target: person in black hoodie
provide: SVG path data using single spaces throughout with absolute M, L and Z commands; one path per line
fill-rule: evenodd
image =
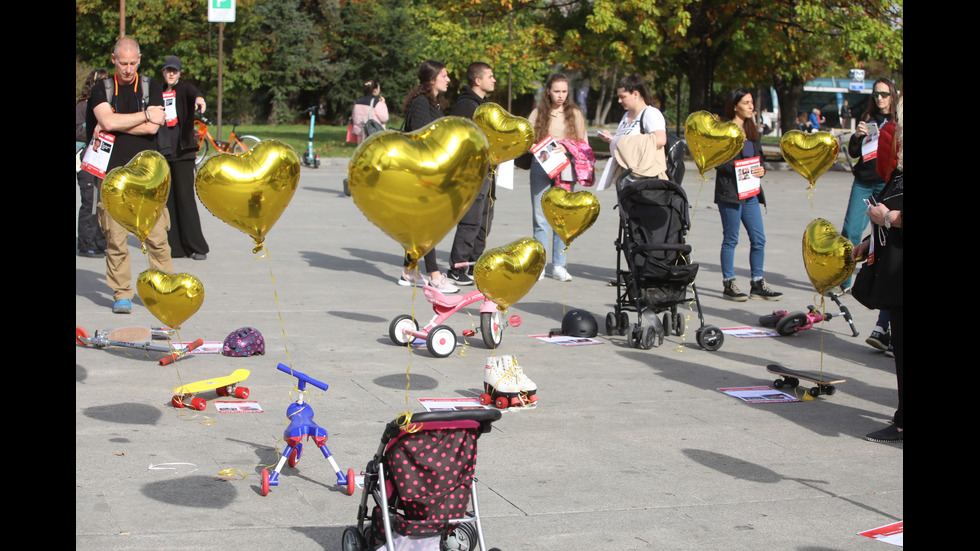
M 467 212 L 458 224 L 450 254 L 450 268 L 446 275 L 455 285 L 473 285 L 472 272 L 472 265 L 484 252 L 493 216 L 493 204 L 495 199 L 494 178 L 491 172 L 486 178 L 480 192 Z M 494 90 L 496 81 L 491 67 L 483 62 L 476 62 L 469 65 L 467 72 L 468 86 L 463 85 L 451 115 L 472 119 L 477 108 L 487 101 L 487 96 Z M 466 266 L 456 267 L 456 264 L 470 263 L 469 270 Z

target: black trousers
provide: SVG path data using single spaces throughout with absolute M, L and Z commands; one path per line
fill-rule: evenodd
M 102 230 L 98 223 L 95 207 L 97 200 L 98 189 L 96 185 L 97 179 L 94 175 L 85 171 L 79 171 L 77 175 L 81 204 L 79 209 L 76 247 L 78 252 L 104 252 L 106 248 L 106 239 Z
M 194 164 L 196 160 L 192 159 L 168 161 L 171 171 L 171 188 L 167 203 L 171 219 L 171 227 L 168 234 L 172 258 L 186 257 L 195 253 L 208 254 L 209 248 L 202 231 L 195 190 Z
M 474 262 L 482 255 L 486 247 L 486 240 L 492 226 L 494 195 L 494 181 L 492 177 L 487 177 L 480 192 L 469 209 L 458 224 L 450 254 L 450 270 L 458 263 Z

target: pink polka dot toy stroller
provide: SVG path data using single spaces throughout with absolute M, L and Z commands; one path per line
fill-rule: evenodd
M 386 425 L 378 450 L 367 466 L 364 475 L 364 488 L 358 511 L 357 525 L 346 528 L 343 534 L 343 551 L 379 551 L 487 551 L 480 516 L 474 475 L 477 451 L 477 442 L 481 435 L 490 431 L 492 423 L 501 418 L 501 412 L 495 408 L 463 411 L 423 412 L 397 418 Z M 368 497 L 372 497 L 375 505 L 369 510 Z

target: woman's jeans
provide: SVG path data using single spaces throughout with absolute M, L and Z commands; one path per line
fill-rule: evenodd
M 548 235 L 551 234 L 551 257 L 553 265 L 564 267 L 566 263 L 565 245 L 558 234 L 554 233 L 544 215 L 541 203 L 542 195 L 552 187 L 552 180 L 536 161 L 532 161 L 530 172 L 530 190 L 532 206 L 532 215 L 533 237 L 540 242 L 547 250 L 548 244 Z
M 884 188 L 887 183 L 869 183 L 855 179 L 852 185 L 849 199 L 841 231 L 841 235 L 849 240 L 856 246 L 862 241 L 863 234 L 869 223 L 869 218 L 867 214 L 867 205 L 864 200 L 872 196 L 876 197 Z M 851 286 L 851 279 L 850 277 L 841 285 L 846 288 Z
M 734 267 L 735 249 L 738 243 L 740 227 L 744 225 L 750 241 L 750 252 L 749 256 L 751 275 L 752 280 L 764 277 L 765 235 L 761 209 L 757 196 L 753 196 L 741 204 L 737 203 L 717 202 L 723 228 L 723 237 L 720 258 L 723 279 L 727 280 L 735 278 Z

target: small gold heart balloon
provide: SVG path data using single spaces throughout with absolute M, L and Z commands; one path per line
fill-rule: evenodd
M 560 236 L 566 247 L 570 246 L 571 242 L 589 228 L 596 220 L 600 211 L 600 204 L 595 195 L 587 191 L 569 192 L 558 186 L 553 186 L 542 195 L 541 202 L 543 214 L 556 234 Z
M 744 144 L 745 137 L 741 128 L 733 122 L 722 122 L 714 115 L 706 111 L 698 111 L 689 115 L 686 122 L 686 131 L 685 138 L 699 171 L 702 176 L 708 170 L 724 163 L 736 156 L 741 150 Z
M 254 252 L 260 251 L 265 238 L 290 202 L 298 186 L 300 171 L 300 160 L 294 149 L 282 141 L 271 139 L 262 141 L 251 150 L 241 154 L 220 153 L 207 159 L 199 170 L 196 179 L 197 194 L 203 205 L 214 215 L 228 224 L 252 237 L 255 244 Z
M 532 124 L 525 118 L 514 116 L 509 113 L 499 105 L 488 101 L 478 106 L 473 115 L 473 121 L 484 133 L 488 139 L 492 165 L 497 165 L 503 162 L 519 157 L 528 151 L 534 143 L 534 132 Z
M 202 282 L 196 277 L 187 273 L 170 273 L 159 269 L 151 268 L 139 274 L 136 284 L 137 294 L 146 307 L 157 319 L 173 328 L 179 328 L 181 324 L 198 311 L 204 301 L 204 290 Z
M 126 165 L 115 168 L 106 174 L 101 189 L 101 200 L 107 213 L 121 225 L 143 242 L 156 225 L 166 205 L 169 192 L 171 179 L 169 166 L 165 158 L 159 152 L 148 150 L 139 153 Z
M 850 240 L 844 238 L 832 224 L 824 219 L 816 219 L 809 224 L 805 230 L 802 242 L 803 259 L 807 274 L 815 290 L 822 295 L 826 293 L 831 289 L 847 280 L 851 275 L 856 265 L 852 257 L 853 245 Z
M 811 187 L 815 184 L 816 180 L 836 162 L 839 151 L 839 143 L 833 135 L 827 132 L 804 133 L 798 130 L 792 130 L 783 135 L 780 141 L 780 150 L 785 160 L 800 174 L 809 181 Z
M 486 251 L 477 261 L 474 267 L 474 279 L 477 287 L 487 298 L 496 303 L 499 311 L 504 311 L 519 300 L 533 287 L 545 269 L 546 253 L 544 246 L 534 238 L 523 238 L 509 244 Z
M 348 167 L 348 183 L 353 201 L 367 218 L 404 248 L 409 258 L 411 267 L 453 229 L 472 204 L 481 188 L 489 167 L 490 154 L 487 139 L 481 130 L 470 120 L 460 117 L 443 117 L 422 128 L 407 134 L 390 131 L 370 135 L 355 151 Z

